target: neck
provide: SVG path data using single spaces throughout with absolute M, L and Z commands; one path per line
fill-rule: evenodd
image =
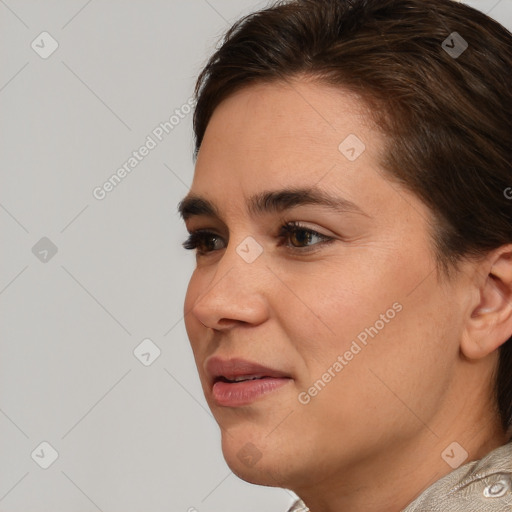
M 498 421 L 486 422 L 481 418 L 495 418 L 489 410 L 483 415 L 481 411 L 471 416 L 462 428 L 443 428 L 439 425 L 424 429 L 408 439 L 398 438 L 394 444 L 388 444 L 384 449 L 369 460 L 362 460 L 311 486 L 293 490 L 300 496 L 312 512 L 357 512 L 363 510 L 367 512 L 397 512 L 403 509 L 434 483 L 456 469 L 447 463 L 443 458 L 455 460 L 462 453 L 457 445 L 447 451 L 448 447 L 455 441 L 469 454 L 458 466 L 480 459 L 496 448 L 507 443 L 508 437 Z

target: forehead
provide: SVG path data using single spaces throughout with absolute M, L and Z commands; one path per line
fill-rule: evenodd
M 313 158 L 317 153 L 329 152 L 337 156 L 338 146 L 348 135 L 352 134 L 371 143 L 375 147 L 381 138 L 379 131 L 375 127 L 363 101 L 348 91 L 316 82 L 295 80 L 290 82 L 276 82 L 248 86 L 234 93 L 221 102 L 214 111 L 207 127 L 198 156 L 198 165 L 202 154 L 207 153 L 209 157 L 219 145 L 224 152 L 228 147 L 236 156 L 248 151 L 247 156 L 263 158 L 271 151 L 273 159 L 280 154 L 292 159 L 295 154 L 303 156 L 306 150 Z
M 371 169 L 378 167 L 378 156 L 383 146 L 383 138 L 364 113 L 364 105 L 353 95 L 318 83 L 297 81 L 289 84 L 283 83 L 259 84 L 244 88 L 225 99 L 215 110 L 209 123 L 198 155 L 191 194 L 223 196 L 225 204 L 233 194 L 248 198 L 256 192 L 293 186 L 303 188 L 333 186 L 341 186 L 343 181 L 363 178 L 361 168 Z

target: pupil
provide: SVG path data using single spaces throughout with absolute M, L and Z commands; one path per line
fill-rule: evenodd
M 217 237 L 213 236 L 206 239 L 207 241 L 206 243 L 207 247 L 206 251 L 214 251 L 215 249 L 215 242 Z
M 294 233 L 293 237 L 298 240 L 298 244 L 301 245 L 306 244 L 309 240 L 309 239 L 311 235 L 312 234 L 304 230 L 299 230 Z M 302 234 L 302 236 L 299 235 Z

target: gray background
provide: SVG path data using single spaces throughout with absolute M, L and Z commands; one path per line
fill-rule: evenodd
M 280 512 L 293 502 L 292 492 L 249 485 L 233 475 L 222 458 L 219 430 L 203 398 L 183 320 L 183 300 L 195 257 L 180 246 L 187 233 L 176 213 L 176 204 L 187 192 L 193 178 L 191 114 L 185 115 L 196 77 L 223 31 L 240 15 L 263 6 L 268 2 L 230 0 L 70 1 L 0 0 L 0 65 L 1 151 L 0 221 L 2 232 L 2 264 L 0 268 L 1 347 L 0 370 L 0 512 L 130 512 L 134 511 L 209 512 Z M 102 201 L 92 195 L 150 136 L 158 143 Z M 468 2 L 512 29 L 511 0 L 476 0 Z M 179 108 L 182 118 L 158 141 L 152 133 L 175 112 Z M 48 56 L 52 42 L 44 31 L 59 43 L 56 51 Z M 52 464 L 52 448 L 59 454 Z

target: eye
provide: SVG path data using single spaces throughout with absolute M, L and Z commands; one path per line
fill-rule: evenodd
M 281 225 L 278 237 L 281 241 L 278 245 L 284 245 L 292 250 L 298 251 L 304 253 L 315 249 L 317 245 L 333 242 L 335 239 L 304 226 L 297 222 L 291 222 Z M 190 235 L 182 245 L 186 250 L 196 250 L 197 255 L 205 255 L 216 250 L 215 245 L 217 241 L 223 241 L 221 237 L 210 231 L 206 230 L 197 230 L 190 233 Z M 316 238 L 319 242 L 309 245 Z M 292 243 L 282 243 L 287 241 Z
M 292 242 L 291 244 L 286 244 L 286 246 L 304 252 L 310 250 L 315 250 L 314 246 L 334 241 L 334 238 L 322 234 L 310 228 L 303 226 L 297 222 L 289 222 L 281 227 L 279 235 L 279 238 L 283 240 L 288 240 Z M 306 244 L 316 237 L 321 241 L 312 245 L 301 246 L 301 244 Z
M 215 240 L 222 240 L 219 236 L 207 230 L 197 230 L 192 232 L 191 232 L 189 236 L 182 244 L 183 247 L 188 250 L 195 250 L 199 254 L 205 254 L 216 249 L 211 247 L 215 245 Z

